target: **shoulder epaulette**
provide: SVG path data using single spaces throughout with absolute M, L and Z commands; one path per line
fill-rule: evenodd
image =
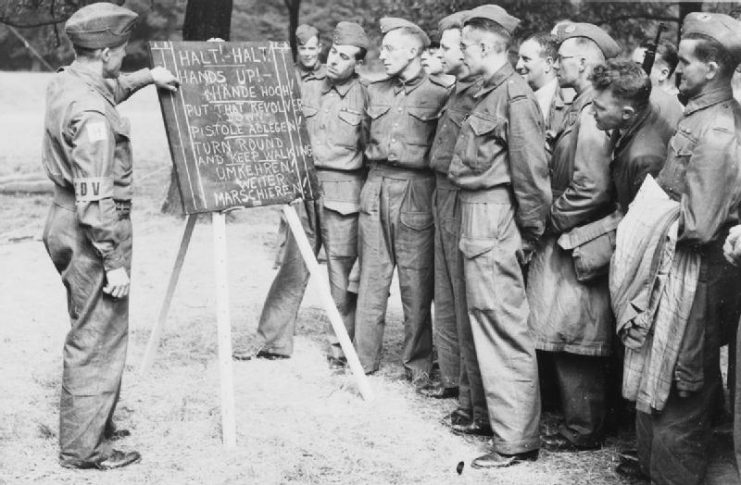
M 91 89 L 85 91 L 83 95 L 77 97 L 74 102 L 75 111 L 79 112 L 94 111 L 105 115 L 108 102 L 103 96 Z
M 511 76 L 507 81 L 507 85 L 510 99 L 526 98 L 532 91 L 524 80 L 518 76 Z

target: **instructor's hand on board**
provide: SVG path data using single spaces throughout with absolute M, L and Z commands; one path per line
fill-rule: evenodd
M 115 269 L 106 272 L 106 284 L 103 289 L 103 292 L 115 298 L 122 298 L 128 296 L 130 287 L 130 279 L 124 267 Z
M 169 70 L 163 67 L 158 66 L 151 69 L 151 73 L 154 83 L 158 88 L 162 88 L 171 91 L 177 91 L 180 83 L 176 76 L 172 74 Z

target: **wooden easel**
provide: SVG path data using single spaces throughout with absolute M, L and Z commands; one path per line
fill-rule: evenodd
M 224 212 L 213 212 L 212 216 L 217 305 L 218 356 L 219 361 L 223 442 L 226 447 L 235 447 L 236 443 L 230 315 L 229 310 L 229 290 L 227 280 L 226 222 Z M 325 280 L 319 276 L 320 268 L 294 207 L 285 204 L 283 211 L 306 265 L 318 286 L 318 290 L 331 324 L 357 383 L 360 393 L 365 400 L 371 400 L 373 396 L 370 386 L 331 294 L 330 289 Z M 153 363 L 187 251 L 198 214 L 190 214 L 187 220 L 177 255 L 157 321 L 151 333 L 139 371 L 141 375 L 146 373 Z

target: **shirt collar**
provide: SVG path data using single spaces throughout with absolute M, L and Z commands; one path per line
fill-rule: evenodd
M 326 76 L 326 72 L 323 64 L 317 63 L 313 69 L 309 70 L 305 68 L 299 64 L 299 71 L 302 82 L 310 79 L 324 79 Z
M 546 123 L 549 121 L 551 105 L 558 101 L 557 91 L 558 93 L 558 80 L 554 76 L 554 78 L 542 86 L 533 93 L 545 119 Z
M 467 90 L 478 83 L 481 79 L 481 77 L 477 75 L 470 75 L 464 78 L 456 80 L 455 88 L 457 93 L 461 93 Z
M 479 98 L 484 96 L 499 86 L 514 74 L 514 70 L 509 62 L 506 62 L 503 66 L 490 77 L 483 80 L 483 85 L 481 90 L 474 95 L 475 98 Z
M 625 130 L 624 130 L 621 135 L 620 130 L 614 130 L 611 137 L 613 142 L 612 145 L 614 150 L 618 150 L 630 141 L 644 124 L 649 117 L 654 111 L 653 107 L 650 102 L 647 107 L 639 114 L 634 122 Z
M 101 75 L 92 71 L 78 61 L 74 61 L 68 68 L 69 72 L 83 80 L 88 85 L 98 92 L 112 104 L 115 105 L 113 92 L 111 87 Z
M 357 74 L 353 74 L 351 77 L 345 80 L 341 83 L 336 83 L 332 81 L 327 77 L 325 77 L 321 90 L 322 94 L 326 94 L 333 89 L 340 95 L 340 97 L 344 98 L 348 91 L 351 89 L 358 77 Z
M 693 113 L 733 98 L 732 86 L 728 85 L 711 90 L 700 94 L 690 99 L 685 108 L 684 113 L 686 117 Z
M 403 89 L 407 95 L 410 93 L 420 85 L 427 77 L 424 69 L 420 69 L 419 74 L 413 78 L 405 82 L 401 80 L 401 78 L 397 76 L 394 77 L 394 91 L 396 95 Z

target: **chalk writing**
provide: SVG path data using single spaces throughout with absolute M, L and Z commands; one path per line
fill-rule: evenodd
M 160 99 L 172 156 L 186 213 L 210 212 L 232 208 L 284 203 L 300 198 L 315 199 L 316 182 L 311 148 L 301 108 L 300 91 L 291 59 L 290 49 L 286 43 L 270 42 L 255 43 L 199 42 L 150 42 L 149 47 L 153 65 L 166 67 L 182 81 L 178 93 L 159 92 Z

